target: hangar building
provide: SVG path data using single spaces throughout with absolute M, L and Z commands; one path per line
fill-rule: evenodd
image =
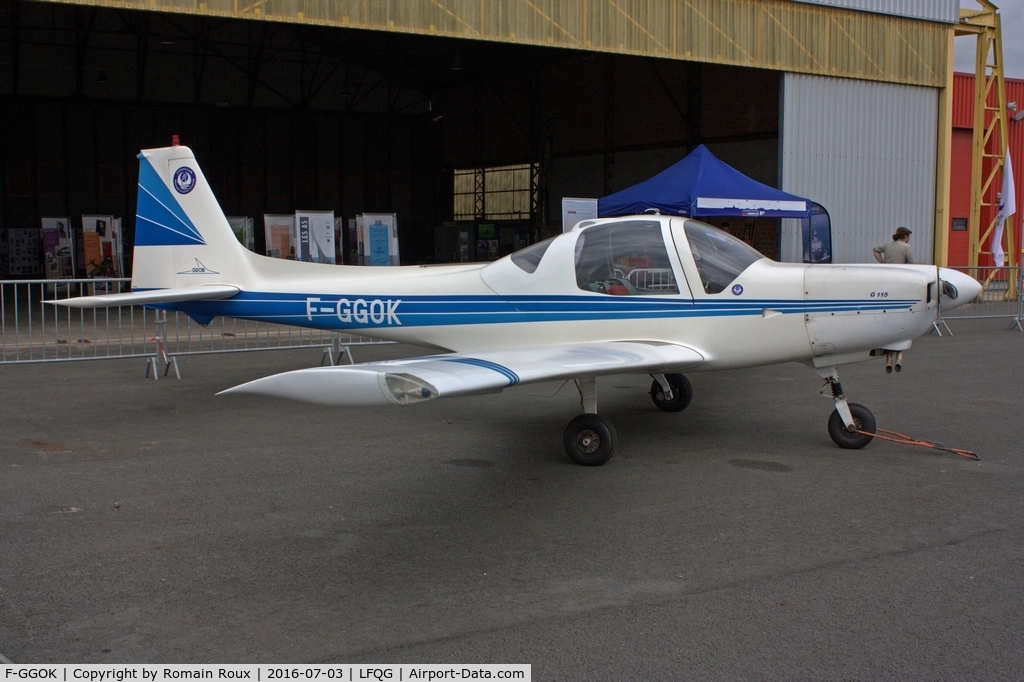
M 451 259 L 444 225 L 490 221 L 506 230 L 512 247 L 558 230 L 561 197 L 601 197 L 658 173 L 701 143 L 751 178 L 821 203 L 832 214 L 835 262 L 869 262 L 871 247 L 886 240 L 898 224 L 915 230 L 915 253 L 932 261 L 935 225 L 946 226 L 953 39 L 959 0 L 292 0 L 0 0 L 0 227 L 37 227 L 44 216 L 100 213 L 125 217 L 127 244 L 131 246 L 139 148 L 166 146 L 174 133 L 195 151 L 228 215 L 250 216 L 319 208 L 346 217 L 365 212 L 396 212 L 406 264 Z M 796 227 L 783 224 L 774 255 L 794 260 Z M 257 251 L 265 246 L 257 228 Z

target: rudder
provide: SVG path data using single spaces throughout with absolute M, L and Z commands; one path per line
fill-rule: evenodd
M 176 146 L 144 150 L 138 156 L 140 163 L 132 278 L 134 290 L 182 287 L 218 283 L 239 283 L 244 277 L 249 254 L 235 237 L 226 218 L 192 152 L 188 147 Z

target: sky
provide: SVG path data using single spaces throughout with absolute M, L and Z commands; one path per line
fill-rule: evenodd
M 1024 79 L 1024 0 L 992 0 L 998 8 L 1001 20 L 1004 57 L 1004 76 L 1013 78 Z M 959 37 L 954 40 L 955 54 L 954 67 L 956 71 L 974 73 L 974 66 L 976 38 L 971 37 Z M 961 7 L 967 9 L 979 9 L 980 5 L 972 0 L 961 0 Z

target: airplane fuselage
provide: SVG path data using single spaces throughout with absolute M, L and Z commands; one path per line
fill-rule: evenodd
M 204 320 L 219 315 L 343 332 L 461 352 L 475 352 L 527 346 L 541 340 L 546 344 L 639 340 L 679 344 L 694 348 L 705 357 L 701 370 L 733 368 L 799 360 L 825 366 L 866 359 L 874 348 L 904 349 L 933 325 L 939 300 L 939 272 L 935 266 L 827 265 L 779 264 L 763 258 L 747 266 L 722 292 L 705 292 L 692 251 L 681 236 L 683 220 L 651 216 L 651 223 L 660 223 L 669 259 L 663 268 L 676 284 L 675 290 L 644 295 L 613 295 L 582 289 L 575 275 L 573 259 L 579 231 L 558 236 L 549 246 L 535 272 L 525 272 L 508 257 L 490 264 L 366 268 L 298 263 L 246 254 L 254 265 L 251 285 L 235 275 L 242 292 L 227 300 L 180 303 L 173 306 Z M 208 278 L 205 273 L 179 269 L 174 286 L 191 286 Z M 175 247 L 184 262 L 194 261 L 187 247 Z

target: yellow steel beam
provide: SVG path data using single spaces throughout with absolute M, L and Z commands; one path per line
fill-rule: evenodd
M 976 34 L 975 90 L 974 117 L 972 148 L 971 209 L 969 224 L 969 266 L 977 267 L 980 255 L 992 253 L 982 249 L 993 232 L 998 216 L 992 218 L 983 232 L 981 228 L 981 215 L 983 206 L 993 206 L 983 200 L 997 178 L 1002 180 L 1008 141 L 1008 126 L 1001 32 L 1001 22 L 997 7 L 989 0 L 979 0 L 982 10 L 961 10 L 961 23 L 957 30 L 957 34 Z M 1004 222 L 1006 265 L 1013 267 L 1018 261 L 1014 245 L 1012 216 Z M 1016 282 L 1011 280 L 1007 296 L 1016 297 Z M 987 158 L 991 164 L 986 175 L 983 166 Z M 994 153 L 986 152 L 993 140 L 995 145 Z M 996 105 L 988 106 L 994 92 Z
M 947 85 L 943 68 L 950 48 L 947 36 L 953 27 L 934 22 L 779 0 L 37 0 L 45 2 L 332 26 L 537 45 L 708 62 L 827 76 L 844 77 L 941 88 Z
M 946 84 L 939 92 L 936 162 L 935 223 L 933 248 L 934 264 L 941 266 L 948 265 L 948 256 L 949 234 L 951 226 L 950 213 L 951 158 L 952 136 L 954 52 L 953 47 L 954 32 L 947 32 L 947 59 L 944 71 Z

